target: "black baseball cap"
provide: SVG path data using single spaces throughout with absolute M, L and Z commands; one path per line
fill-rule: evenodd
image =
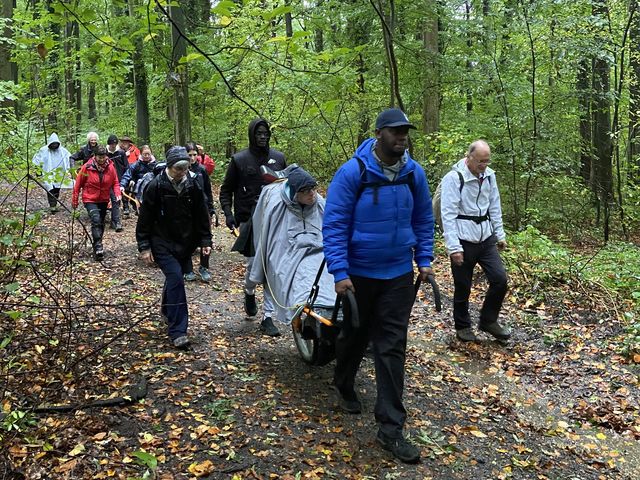
M 405 113 L 402 110 L 395 108 L 385 110 L 379 114 L 376 120 L 376 129 L 380 129 L 388 127 L 395 127 L 406 126 L 412 129 L 417 129 L 409 120 Z

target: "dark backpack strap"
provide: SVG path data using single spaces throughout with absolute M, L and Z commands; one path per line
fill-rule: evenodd
M 459 219 L 474 221 L 476 224 L 480 224 L 485 221 L 490 219 L 489 210 L 483 215 L 479 216 L 464 215 L 460 214 L 455 218 Z M 461 192 L 464 185 L 464 179 L 462 173 L 456 170 L 459 176 L 461 183 L 459 190 Z M 486 177 L 490 187 L 491 185 L 490 177 Z
M 356 204 L 366 187 L 373 189 L 373 201 L 376 205 L 378 201 L 378 189 L 381 187 L 407 184 L 409 187 L 413 197 L 415 198 L 415 186 L 414 171 L 409 172 L 406 176 L 399 180 L 389 181 L 384 182 L 380 181 L 369 182 L 365 180 L 366 174 L 366 168 L 363 160 L 358 157 L 354 157 L 358 162 L 360 173 L 360 185 L 356 197 Z

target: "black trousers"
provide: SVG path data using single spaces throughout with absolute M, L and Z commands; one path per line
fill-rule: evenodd
M 356 330 L 349 325 L 344 326 L 336 342 L 336 365 L 333 383 L 342 391 L 349 391 L 354 389 L 355 377 L 370 339 L 373 349 L 376 375 L 377 397 L 374 412 L 380 431 L 389 437 L 396 438 L 401 437 L 406 417 L 406 411 L 403 405 L 404 371 L 409 317 L 415 297 L 413 282 L 413 271 L 393 279 L 383 280 L 352 276 L 359 313 L 360 328 Z
M 55 187 L 48 191 L 47 199 L 48 199 L 49 206 L 52 208 L 57 206 L 57 203 L 59 198 L 60 192 L 60 188 Z
M 452 273 L 454 280 L 454 321 L 456 329 L 469 328 L 472 324 L 469 313 L 469 299 L 472 283 L 474 268 L 476 264 L 480 264 L 487 278 L 489 285 L 480 313 L 480 323 L 485 325 L 497 321 L 502 304 L 508 288 L 505 268 L 496 246 L 497 238 L 493 235 L 481 243 L 474 243 L 460 240 L 464 251 L 464 263 L 460 266 L 451 265 Z
M 85 207 L 89 215 L 91 223 L 91 230 L 94 250 L 98 247 L 102 247 L 102 240 L 104 232 L 104 227 L 108 203 L 106 202 L 102 202 L 98 203 L 84 203 Z

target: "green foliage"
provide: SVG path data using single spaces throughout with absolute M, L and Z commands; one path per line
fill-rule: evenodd
M 502 253 L 509 270 L 520 271 L 528 281 L 549 285 L 553 285 L 566 282 L 571 276 L 574 269 L 575 260 L 569 250 L 558 244 L 532 226 L 528 226 L 524 231 L 509 236 L 510 248 Z
M 136 463 L 149 469 L 152 471 L 156 471 L 158 464 L 158 460 L 154 455 L 144 451 L 139 450 L 131 453 L 130 455 L 136 459 Z
M 2 431 L 9 433 L 10 432 L 19 432 L 23 433 L 30 427 L 35 426 L 37 422 L 33 413 L 15 409 L 6 413 L 0 425 Z M 0 434 L 0 439 L 3 437 Z
M 224 422 L 228 421 L 233 420 L 233 413 L 232 401 L 229 399 L 217 399 L 208 404 L 204 407 L 205 409 L 213 420 L 219 422 Z
M 520 272 L 527 280 L 547 285 L 564 284 L 573 280 L 596 283 L 601 285 L 624 300 L 640 306 L 640 255 L 639 248 L 633 244 L 617 242 L 601 247 L 593 247 L 589 250 L 578 253 L 552 240 L 534 227 L 528 226 L 525 230 L 509 237 L 510 247 L 503 255 L 510 270 Z

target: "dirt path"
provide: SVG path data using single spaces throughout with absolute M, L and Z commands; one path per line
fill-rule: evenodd
M 505 310 L 516 333 L 514 341 L 504 347 L 488 339 L 476 345 L 462 345 L 454 339 L 450 320 L 450 275 L 440 264 L 435 267 L 444 296 L 444 311 L 436 314 L 427 297 L 418 299 L 411 318 L 405 398 L 408 412 L 407 431 L 422 450 L 422 463 L 411 466 L 398 463 L 376 445 L 373 412 L 375 389 L 372 361 L 365 359 L 356 385 L 365 406 L 361 416 L 340 413 L 329 390 L 333 365 L 312 368 L 300 360 L 288 327 L 280 326 L 283 336 L 273 339 L 259 335 L 257 321 L 246 321 L 242 308 L 242 257 L 228 252 L 233 238 L 222 228 L 216 230 L 211 262 L 214 279 L 210 285 L 197 282 L 188 285 L 193 350 L 180 353 L 169 346 L 156 308 L 162 280 L 159 270 L 139 265 L 135 260 L 134 218 L 127 220 L 124 233 L 106 232 L 106 261 L 97 265 L 86 254 L 76 259 L 78 270 L 86 273 L 85 281 L 113 279 L 116 286 L 132 282 L 135 287 L 111 290 L 145 306 L 149 318 L 133 330 L 122 345 L 123 379 L 143 374 L 150 384 L 147 397 L 137 404 L 120 408 L 84 410 L 70 415 L 43 415 L 29 443 L 17 435 L 8 445 L 6 472 L 26 478 L 143 478 L 179 479 L 183 478 L 246 479 L 348 478 L 353 479 L 493 479 L 497 478 L 640 479 L 640 461 L 637 371 L 601 345 L 606 332 L 598 322 L 573 323 L 571 333 L 586 340 L 567 347 L 544 343 L 545 324 L 535 323 L 509 300 Z M 63 239 L 69 215 L 45 216 L 41 227 Z

